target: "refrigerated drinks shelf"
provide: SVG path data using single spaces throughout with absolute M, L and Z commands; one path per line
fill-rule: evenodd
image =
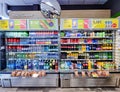
M 77 45 L 75 44 L 81 45 L 85 45 L 94 44 L 98 45 L 96 44 L 113 44 L 113 42 L 111 43 L 61 43 L 61 45 L 68 45 L 66 44 L 71 45 Z
M 60 59 L 65 61 L 69 60 L 78 61 L 84 61 L 89 60 L 87 59 Z M 112 61 L 113 59 L 88 59 L 90 60 L 101 60 L 108 61 Z
M 89 52 L 113 52 L 113 50 L 96 50 L 84 51 L 74 50 L 70 50 L 72 51 L 62 51 L 60 52 L 65 52 L 69 53 L 76 52 L 80 53 Z
M 52 45 L 58 46 L 58 44 L 8 44 L 6 45 L 13 46 L 38 46 L 45 45 L 54 46 Z
M 45 37 L 37 36 L 39 37 L 35 36 L 29 37 L 31 36 L 27 37 L 19 37 L 16 36 L 12 37 L 5 37 L 8 38 L 22 38 L 20 39 L 24 38 L 28 39 L 27 38 L 29 39 L 30 38 L 38 38 L 45 39 L 50 38 L 54 39 L 55 38 L 59 38 L 56 36 L 51 36 Z
M 114 37 L 61 37 L 61 39 L 69 39 L 67 38 L 72 39 L 84 39 L 82 38 L 87 39 L 91 39 L 89 38 L 93 39 L 91 38 L 96 39 L 112 39 Z

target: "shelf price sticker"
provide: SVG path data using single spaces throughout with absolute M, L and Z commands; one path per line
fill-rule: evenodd
M 10 20 L 9 23 L 9 28 L 13 30 L 23 30 L 27 29 L 27 24 L 26 20 L 22 19 L 24 20 L 20 19 L 16 19 L 18 20 Z
M 0 20 L 0 30 L 9 30 L 9 24 L 8 20 Z
M 44 30 L 58 30 L 58 23 L 56 19 L 43 19 L 39 20 L 29 20 L 29 29 L 33 29 Z

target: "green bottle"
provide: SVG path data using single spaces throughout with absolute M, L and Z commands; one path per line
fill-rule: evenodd
M 65 35 L 64 32 L 61 32 L 60 35 L 62 37 L 66 36 Z

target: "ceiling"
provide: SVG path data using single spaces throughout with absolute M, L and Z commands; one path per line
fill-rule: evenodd
M 109 0 L 59 0 L 57 1 L 61 4 L 59 5 L 82 5 L 95 4 L 103 4 L 107 2 Z M 14 6 L 14 5 L 16 6 L 19 5 L 17 6 L 22 5 L 27 5 L 40 4 L 38 3 L 42 0 L 0 0 L 0 3 L 7 3 L 9 5 Z

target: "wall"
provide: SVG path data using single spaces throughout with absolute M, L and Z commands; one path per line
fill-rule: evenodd
M 117 13 L 120 12 L 120 0 L 108 0 L 108 1 L 105 5 L 106 8 L 110 8 L 111 10 L 111 14 L 112 16 Z
M 61 14 L 61 18 L 109 18 L 111 15 L 110 16 L 111 12 L 110 10 L 62 10 Z M 44 18 L 40 11 L 11 11 L 9 14 L 10 18 L 13 19 L 33 19 Z

